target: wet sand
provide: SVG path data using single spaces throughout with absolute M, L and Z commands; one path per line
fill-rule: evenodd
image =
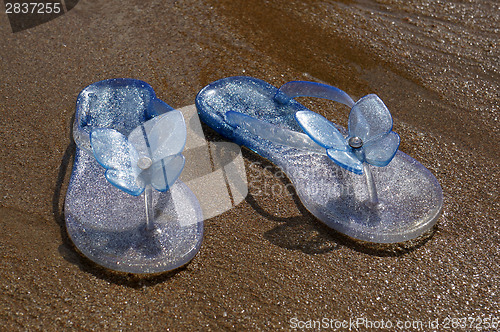
M 468 3 L 460 1 L 259 1 L 255 0 L 195 1 L 82 1 L 67 14 L 35 28 L 12 34 L 6 15 L 0 15 L 0 53 L 1 169 L 0 300 L 0 325 L 7 330 L 105 330 L 291 329 L 293 322 L 324 319 L 386 321 L 438 321 L 440 331 L 456 317 L 486 328 L 480 320 L 500 316 L 499 138 L 499 48 L 500 13 L 497 5 L 485 0 Z M 430 169 L 441 183 L 444 195 L 444 210 L 433 233 L 414 242 L 391 246 L 375 246 L 351 240 L 327 228 L 306 211 L 285 179 L 273 176 L 279 171 L 251 152 L 243 150 L 250 189 L 248 198 L 230 211 L 206 221 L 203 248 L 190 264 L 174 273 L 147 278 L 108 272 L 78 254 L 66 234 L 62 209 L 75 149 L 70 132 L 76 96 L 87 85 L 110 77 L 131 77 L 149 82 L 160 98 L 175 108 L 193 104 L 197 91 L 213 80 L 232 75 L 246 75 L 263 79 L 276 86 L 291 80 L 306 79 L 335 85 L 357 98 L 372 92 L 378 94 L 391 110 L 402 141 L 400 149 Z M 347 110 L 328 102 L 302 98 L 304 105 L 346 126 Z M 205 135 L 214 141 L 222 139 L 205 126 Z

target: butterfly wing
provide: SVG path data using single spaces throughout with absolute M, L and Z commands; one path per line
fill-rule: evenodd
M 137 150 L 138 158 L 147 157 L 151 159 L 153 163 L 150 168 L 142 172 L 140 178 L 146 183 L 151 183 L 152 186 L 159 191 L 166 191 L 176 180 L 179 176 L 184 166 L 185 160 L 181 153 L 185 145 L 187 135 L 185 122 L 181 112 L 177 110 L 171 110 L 144 123 L 133 130 L 129 135 L 128 140 Z
M 148 172 L 152 186 L 157 190 L 163 192 L 168 190 L 175 182 L 180 175 L 185 164 L 185 159 L 183 155 L 179 153 L 179 154 L 167 157 L 155 162 L 148 171 Z
M 105 172 L 106 179 L 116 187 L 129 194 L 135 196 L 139 196 L 144 190 L 146 185 L 143 179 L 139 176 L 133 172 L 129 170 L 122 170 L 110 169 Z
M 147 130 L 146 132 L 147 124 L 151 121 L 156 121 L 154 117 L 154 119 L 148 121 L 138 126 L 129 134 L 128 138 L 128 142 L 134 147 L 138 154 L 138 158 L 147 157 L 149 158 L 151 154 L 151 150 L 149 142 L 147 136 Z
M 147 132 L 152 154 L 151 155 L 153 161 L 158 161 L 167 157 L 170 156 L 176 155 L 182 152 L 186 143 L 187 133 L 183 115 L 179 110 L 172 110 L 158 117 L 159 118 Z
M 183 149 L 186 142 L 186 126 L 181 112 L 177 110 L 172 110 L 147 121 L 134 129 L 128 136 L 128 140 L 136 149 L 140 157 L 146 156 L 154 160 L 159 160 L 167 156 L 180 153 Z
M 106 170 L 105 176 L 110 183 L 122 190 L 134 196 L 140 195 L 144 189 L 144 182 L 139 178 L 140 170 L 137 166 L 138 154 L 133 145 L 128 141 L 126 137 L 117 131 L 112 129 L 99 128 L 92 130 L 90 137 L 90 141 L 93 152 L 96 159 Z
M 377 139 L 370 141 L 366 144 L 363 147 L 365 154 L 365 158 L 366 162 L 375 166 L 382 167 L 388 165 L 395 155 L 399 147 L 400 142 L 400 138 L 398 134 L 392 131 L 386 135 Z
M 361 161 L 357 158 L 355 154 L 349 151 L 343 151 L 332 149 L 327 149 L 327 154 L 335 163 L 344 168 L 356 174 L 363 174 L 363 165 Z
M 348 146 L 344 137 L 336 127 L 332 123 L 322 116 L 314 112 L 308 111 L 300 111 L 296 113 L 296 118 L 302 128 L 315 142 L 323 147 L 327 149 L 327 155 L 336 163 L 340 166 L 348 170 L 357 174 L 362 174 L 363 170 L 363 164 L 352 151 L 352 149 Z
M 377 95 L 371 94 L 360 99 L 352 108 L 349 117 L 348 125 L 349 137 L 360 137 L 366 145 L 371 140 L 383 136 L 392 131 L 393 122 L 391 114 L 381 99 Z
M 295 117 L 303 131 L 314 141 L 321 146 L 327 149 L 332 149 L 343 151 L 347 151 L 348 147 L 346 144 L 344 136 L 340 132 L 332 123 L 322 116 L 312 111 L 298 111 L 295 115 Z

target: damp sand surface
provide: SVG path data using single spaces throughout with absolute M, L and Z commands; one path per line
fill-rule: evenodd
M 345 321 L 366 317 L 365 321 L 438 322 L 441 330 L 455 318 L 476 322 L 499 316 L 500 295 L 499 110 L 500 54 L 498 44 L 500 9 L 494 1 L 364 0 L 357 1 L 265 0 L 105 1 L 81 0 L 68 14 L 29 30 L 12 33 L 6 14 L 0 14 L 0 108 L 1 114 L 0 243 L 0 325 L 7 330 L 151 330 L 290 329 L 302 322 L 326 319 Z M 147 278 L 112 273 L 93 264 L 76 252 L 65 230 L 62 208 L 75 151 L 70 132 L 77 94 L 87 85 L 106 78 L 131 77 L 149 82 L 160 98 L 175 108 L 193 104 L 197 91 L 216 79 L 236 75 L 254 76 L 277 86 L 291 80 L 310 80 L 335 85 L 357 98 L 373 92 L 379 95 L 391 111 L 402 142 L 400 149 L 430 169 L 442 185 L 445 205 L 434 232 L 415 242 L 383 247 L 359 243 L 327 229 L 304 209 L 278 170 L 247 150 L 243 151 L 250 185 L 248 198 L 233 209 L 205 222 L 205 238 L 200 252 L 188 266 L 174 273 Z M 345 126 L 349 110 L 330 102 L 300 99 L 307 107 Z M 205 135 L 212 140 L 222 140 L 205 126 Z

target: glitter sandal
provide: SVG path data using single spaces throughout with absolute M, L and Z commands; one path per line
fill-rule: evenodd
M 395 243 L 413 239 L 431 229 L 440 215 L 443 201 L 441 187 L 429 170 L 409 156 L 398 150 L 400 137 L 392 130 L 392 118 L 386 106 L 376 95 L 365 96 L 355 103 L 346 93 L 332 86 L 310 82 L 289 82 L 279 89 L 261 80 L 249 77 L 229 77 L 211 83 L 199 92 L 196 99 L 196 105 L 201 119 L 220 134 L 270 160 L 287 174 L 304 206 L 316 217 L 330 227 L 349 236 L 360 240 L 378 243 Z M 345 104 L 351 108 L 348 131 L 311 111 L 293 99 L 302 96 L 325 98 Z
M 191 190 L 178 179 L 184 165 L 184 158 L 181 153 L 186 141 L 186 128 L 182 114 L 157 98 L 151 86 L 141 81 L 130 79 L 111 79 L 91 84 L 78 95 L 73 134 L 77 146 L 74 165 L 65 201 L 65 217 L 68 234 L 78 250 L 94 262 L 113 270 L 135 273 L 157 273 L 171 270 L 187 264 L 200 249 L 203 233 L 203 219 L 200 205 Z

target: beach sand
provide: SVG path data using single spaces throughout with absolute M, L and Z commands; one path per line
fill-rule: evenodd
M 439 323 L 438 331 L 451 326 L 454 319 L 486 329 L 484 318 L 500 318 L 499 136 L 499 51 L 500 9 L 493 1 L 365 0 L 353 1 L 277 0 L 96 1 L 82 0 L 69 12 L 53 21 L 13 34 L 6 14 L 0 14 L 0 109 L 1 113 L 0 242 L 0 325 L 5 330 L 150 330 L 291 329 L 309 321 L 357 321 L 359 330 L 376 321 L 411 322 L 423 330 L 429 330 L 428 322 Z M 401 142 L 400 150 L 412 156 L 433 172 L 443 188 L 444 208 L 434 231 L 418 241 L 389 246 L 376 246 L 352 240 L 325 227 L 302 207 L 287 179 L 273 176 L 280 172 L 248 150 L 243 150 L 250 189 L 246 200 L 228 212 L 205 221 L 205 238 L 200 252 L 189 265 L 173 273 L 146 278 L 109 272 L 77 253 L 66 233 L 63 206 L 75 149 L 70 133 L 77 95 L 86 85 L 108 78 L 129 77 L 148 81 L 160 98 L 175 108 L 193 104 L 197 91 L 216 79 L 236 75 L 254 76 L 277 86 L 291 80 L 311 80 L 335 85 L 357 98 L 372 92 L 378 94 L 391 111 Z M 345 126 L 349 111 L 331 102 L 301 99 L 306 106 Z M 208 139 L 222 139 L 204 126 Z

